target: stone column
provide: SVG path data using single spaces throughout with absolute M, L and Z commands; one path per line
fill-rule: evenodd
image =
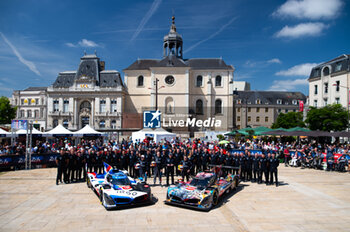
M 186 70 L 185 81 L 185 104 L 184 106 L 180 106 L 180 107 L 184 107 L 185 111 L 186 110 L 185 114 L 188 114 L 189 112 L 189 110 L 188 110 L 190 106 L 189 101 L 190 103 L 190 98 L 189 100 L 190 94 L 190 81 L 189 70 Z
M 94 115 L 96 111 L 95 110 L 95 101 L 97 101 L 97 99 L 93 99 L 91 102 L 91 115 L 90 115 L 91 117 L 90 126 L 94 128 L 95 128 Z

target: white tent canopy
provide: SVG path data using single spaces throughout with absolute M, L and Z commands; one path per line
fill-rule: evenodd
M 32 132 L 33 135 L 42 135 L 43 133 L 38 130 L 37 129 L 33 127 Z M 17 133 L 15 134 L 19 135 L 23 135 L 27 134 L 27 130 L 21 129 L 15 132 Z M 28 130 L 28 133 L 30 133 L 30 130 Z
M 0 137 L 8 137 L 12 134 L 0 128 Z
M 60 124 L 51 130 L 44 133 L 45 136 L 72 136 L 73 134 L 74 133 L 64 127 Z
M 90 136 L 100 136 L 103 134 L 95 130 L 91 127 L 88 125 L 85 126 L 85 127 L 75 132 L 74 131 L 74 135 L 79 137 Z
M 132 138 L 133 142 L 136 142 L 137 140 L 141 142 L 147 137 L 149 137 L 153 138 L 153 142 L 154 141 L 157 143 L 163 139 L 163 140 L 165 139 L 168 141 L 172 141 L 170 140 L 176 137 L 176 134 L 168 132 L 162 128 L 160 128 L 153 130 L 149 128 L 145 128 L 141 130 L 136 132 L 133 132 L 132 134 Z

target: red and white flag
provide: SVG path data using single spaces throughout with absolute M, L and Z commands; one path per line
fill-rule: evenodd
M 300 100 L 299 103 L 299 111 L 302 112 L 304 111 L 304 102 Z

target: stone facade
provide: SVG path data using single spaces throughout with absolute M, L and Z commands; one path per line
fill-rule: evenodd
M 12 99 L 11 101 L 13 105 L 17 106 L 16 120 L 30 120 L 33 122 L 33 126 L 40 131 L 44 131 L 46 127 L 47 111 L 47 87 L 30 87 L 24 90 L 17 90 L 13 92 Z
M 206 130 L 215 130 L 226 131 L 233 127 L 231 118 L 233 114 L 232 106 L 234 87 L 240 90 L 248 90 L 250 86 L 244 82 L 240 82 L 235 85 L 233 80 L 234 74 L 234 67 L 226 64 L 222 58 L 196 59 L 184 59 L 182 56 L 182 47 L 183 43 L 181 35 L 177 34 L 174 17 L 170 31 L 164 38 L 163 48 L 164 50 L 162 59 L 138 59 L 127 68 L 123 70 L 125 74 L 125 83 L 128 93 L 126 97 L 124 112 L 130 116 L 139 117 L 144 110 L 153 109 L 159 109 L 162 113 L 162 118 L 171 119 L 186 120 L 186 118 L 194 118 L 202 120 L 213 118 L 222 122 L 220 127 L 198 128 L 171 127 L 166 128 L 178 133 Z M 141 127 L 141 124 L 129 124 L 128 127 Z
M 329 104 L 337 103 L 348 109 L 349 103 L 350 72 L 350 62 L 349 55 L 342 55 L 334 59 L 321 64 L 313 68 L 310 75 L 309 80 L 309 106 L 317 107 L 321 107 L 325 106 Z
M 122 126 L 122 116 L 124 99 L 125 93 L 123 84 L 118 71 L 114 70 L 104 70 L 104 62 L 100 61 L 96 55 L 86 55 L 81 58 L 81 61 L 77 71 L 72 71 L 60 72 L 54 84 L 47 89 L 48 102 L 47 107 L 48 114 L 47 119 L 47 130 L 51 129 L 60 123 L 68 129 L 77 130 L 88 124 L 92 127 L 101 131 L 113 129 L 120 129 Z
M 299 92 L 290 92 L 268 91 L 238 91 L 235 97 L 235 104 L 234 106 L 236 114 L 234 118 L 237 129 L 245 128 L 245 127 L 249 126 L 253 128 L 261 126 L 267 127 L 271 127 L 277 118 L 280 113 L 297 112 L 299 111 L 299 101 L 306 102 L 306 96 Z

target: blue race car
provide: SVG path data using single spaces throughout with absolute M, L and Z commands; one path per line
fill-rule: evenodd
M 127 171 L 115 170 L 111 168 L 108 164 L 105 164 L 105 167 L 107 166 L 107 172 L 105 168 L 105 174 L 97 174 L 93 172 L 87 172 L 87 185 L 98 195 L 102 205 L 108 210 L 117 208 L 118 206 L 137 205 L 144 204 L 148 204 L 152 203 L 152 196 L 150 186 L 140 179 L 134 179 L 128 175 Z

